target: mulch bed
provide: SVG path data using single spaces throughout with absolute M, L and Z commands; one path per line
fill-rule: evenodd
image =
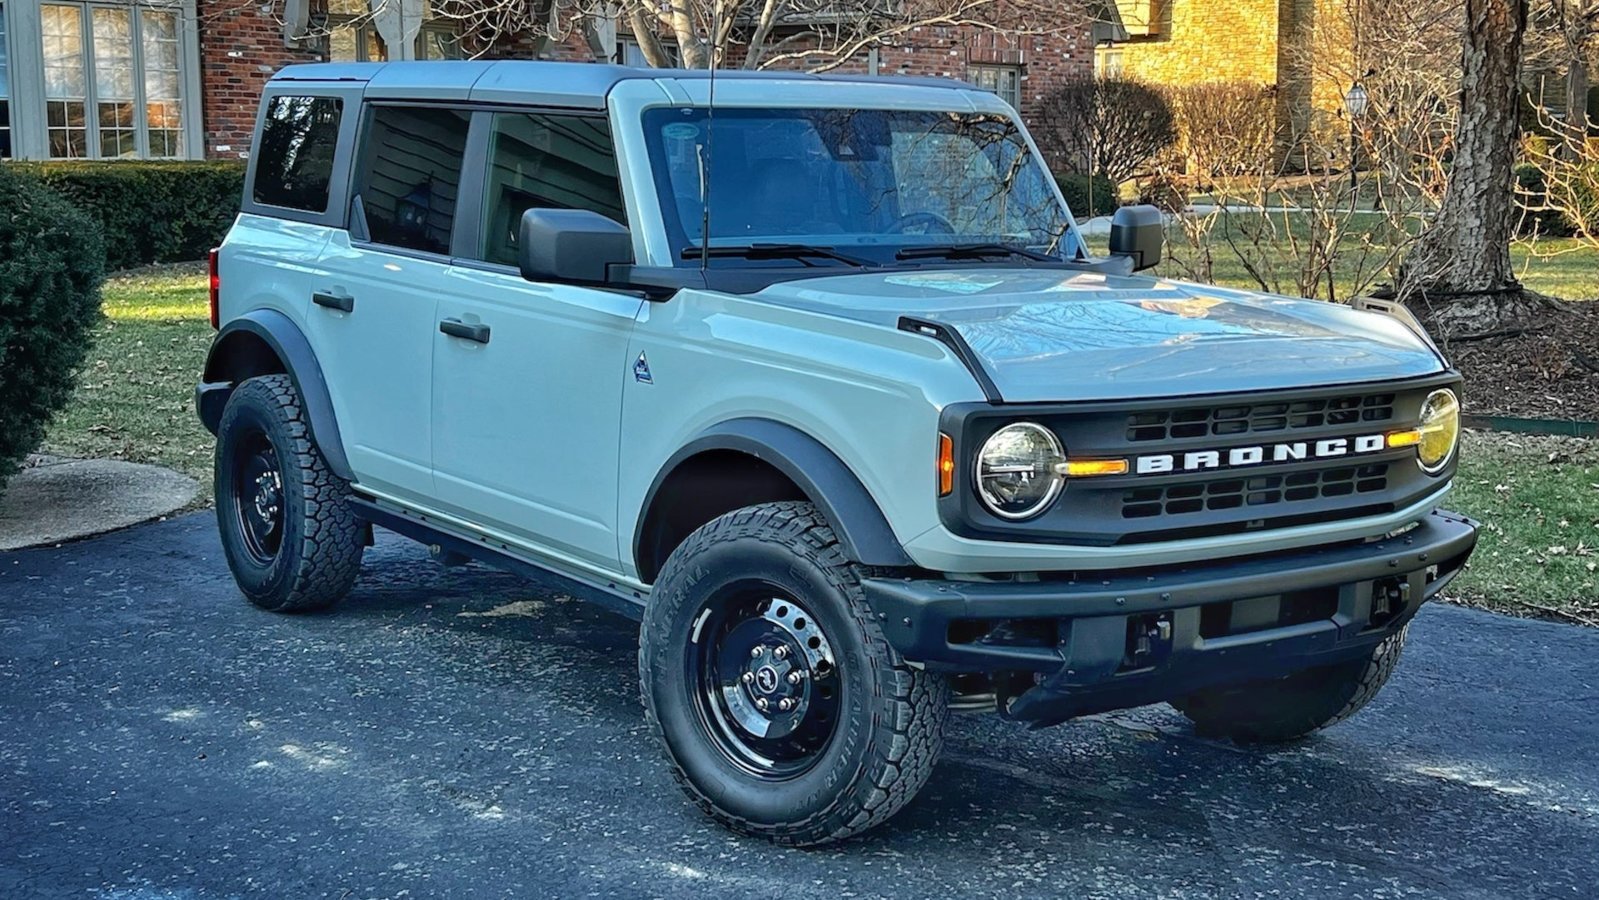
M 1599 421 L 1599 301 L 1564 303 L 1559 310 L 1545 308 L 1526 320 L 1495 334 L 1444 345 L 1445 354 L 1465 378 L 1463 406 L 1467 414 L 1589 421 Z

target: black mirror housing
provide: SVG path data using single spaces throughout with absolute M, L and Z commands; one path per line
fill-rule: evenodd
M 1164 250 L 1164 218 L 1160 210 L 1153 205 L 1121 206 L 1112 217 L 1108 251 L 1114 256 L 1124 256 L 1131 259 L 1133 271 L 1138 271 L 1150 268 L 1158 264 L 1162 258 Z
M 531 208 L 524 212 L 519 224 L 518 241 L 518 260 L 522 276 L 529 281 L 604 283 L 609 279 L 609 266 L 632 263 L 633 259 L 631 234 L 626 226 L 590 210 Z

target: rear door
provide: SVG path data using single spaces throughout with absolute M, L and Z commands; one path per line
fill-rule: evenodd
M 330 389 L 351 465 L 362 487 L 373 493 L 428 504 L 433 496 L 431 425 L 433 358 L 438 299 L 447 281 L 456 223 L 456 207 L 467 144 L 470 114 L 459 108 L 413 104 L 371 104 L 366 109 L 358 144 L 348 230 L 336 232 L 324 250 L 320 266 L 326 276 L 314 286 L 307 318 Z
M 518 274 L 516 232 L 523 211 L 532 207 L 582 208 L 626 221 L 608 122 L 601 115 L 550 111 L 480 112 L 474 126 L 474 158 L 482 154 L 470 197 L 477 202 L 470 226 L 473 234 L 440 292 L 433 387 L 433 460 L 438 498 L 445 509 L 569 560 L 614 571 L 617 559 L 616 498 L 620 403 L 624 377 L 633 377 L 627 348 L 634 321 L 645 301 L 633 295 L 572 285 L 528 282 Z

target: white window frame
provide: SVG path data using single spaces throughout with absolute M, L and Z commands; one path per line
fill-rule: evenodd
M 130 10 L 135 108 L 135 158 L 150 159 L 140 10 L 147 9 L 176 12 L 178 47 L 181 156 L 161 158 L 202 159 L 204 154 L 196 0 L 6 0 L 7 31 L 10 53 L 11 126 L 14 156 L 19 159 L 51 159 L 44 83 L 41 6 L 54 4 L 80 7 L 84 37 L 82 45 L 85 79 L 85 138 L 86 160 L 100 160 L 98 113 L 96 102 L 91 16 L 95 7 Z
M 15 90 L 11 86 L 11 55 L 9 49 L 9 34 L 10 30 L 7 26 L 6 0 L 0 0 L 0 81 L 6 85 L 5 95 L 0 97 L 0 102 L 7 104 L 4 116 L 0 120 L 0 132 L 4 132 L 5 140 L 0 141 L 0 159 L 10 159 L 13 154 L 12 146 Z
M 321 52 L 325 61 L 360 62 L 394 61 L 392 54 L 384 60 L 372 59 L 369 46 L 382 46 L 387 53 L 386 43 L 378 31 L 372 12 L 357 13 L 327 11 L 323 14 Z M 424 60 L 435 59 L 426 55 L 430 35 L 446 35 L 454 42 L 456 54 L 445 59 L 462 59 L 460 47 L 461 36 L 459 28 L 450 20 L 433 17 L 431 4 L 424 4 L 422 21 L 414 41 L 412 54 L 407 59 Z M 334 34 L 341 31 L 353 32 L 354 59 L 334 59 L 332 48 Z
M 1021 105 L 1021 89 L 1023 70 L 1021 65 L 984 63 L 969 63 L 967 69 L 967 80 L 980 89 L 997 95 L 1018 111 Z M 996 85 L 984 84 L 982 76 L 990 73 L 996 77 Z M 1008 76 L 1012 79 L 1012 85 L 1005 85 L 1002 81 Z

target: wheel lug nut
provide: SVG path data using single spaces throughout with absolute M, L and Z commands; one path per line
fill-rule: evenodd
M 761 656 L 765 648 L 761 645 L 757 645 L 751 649 L 751 658 L 757 658 Z
M 741 681 L 746 684 L 750 684 L 754 681 L 755 677 L 754 673 L 746 671 L 741 675 Z
M 769 707 L 768 701 L 764 698 L 757 698 L 755 702 L 757 709 L 763 712 L 767 711 Z
M 783 646 L 779 646 L 773 651 L 773 655 L 778 659 L 784 659 L 788 654 L 787 648 Z
M 792 672 L 788 675 L 787 679 L 790 684 L 797 685 L 803 680 L 803 675 L 797 670 Z
M 793 708 L 794 704 L 793 701 L 787 698 L 784 698 L 779 701 L 778 706 L 780 711 L 786 712 Z

